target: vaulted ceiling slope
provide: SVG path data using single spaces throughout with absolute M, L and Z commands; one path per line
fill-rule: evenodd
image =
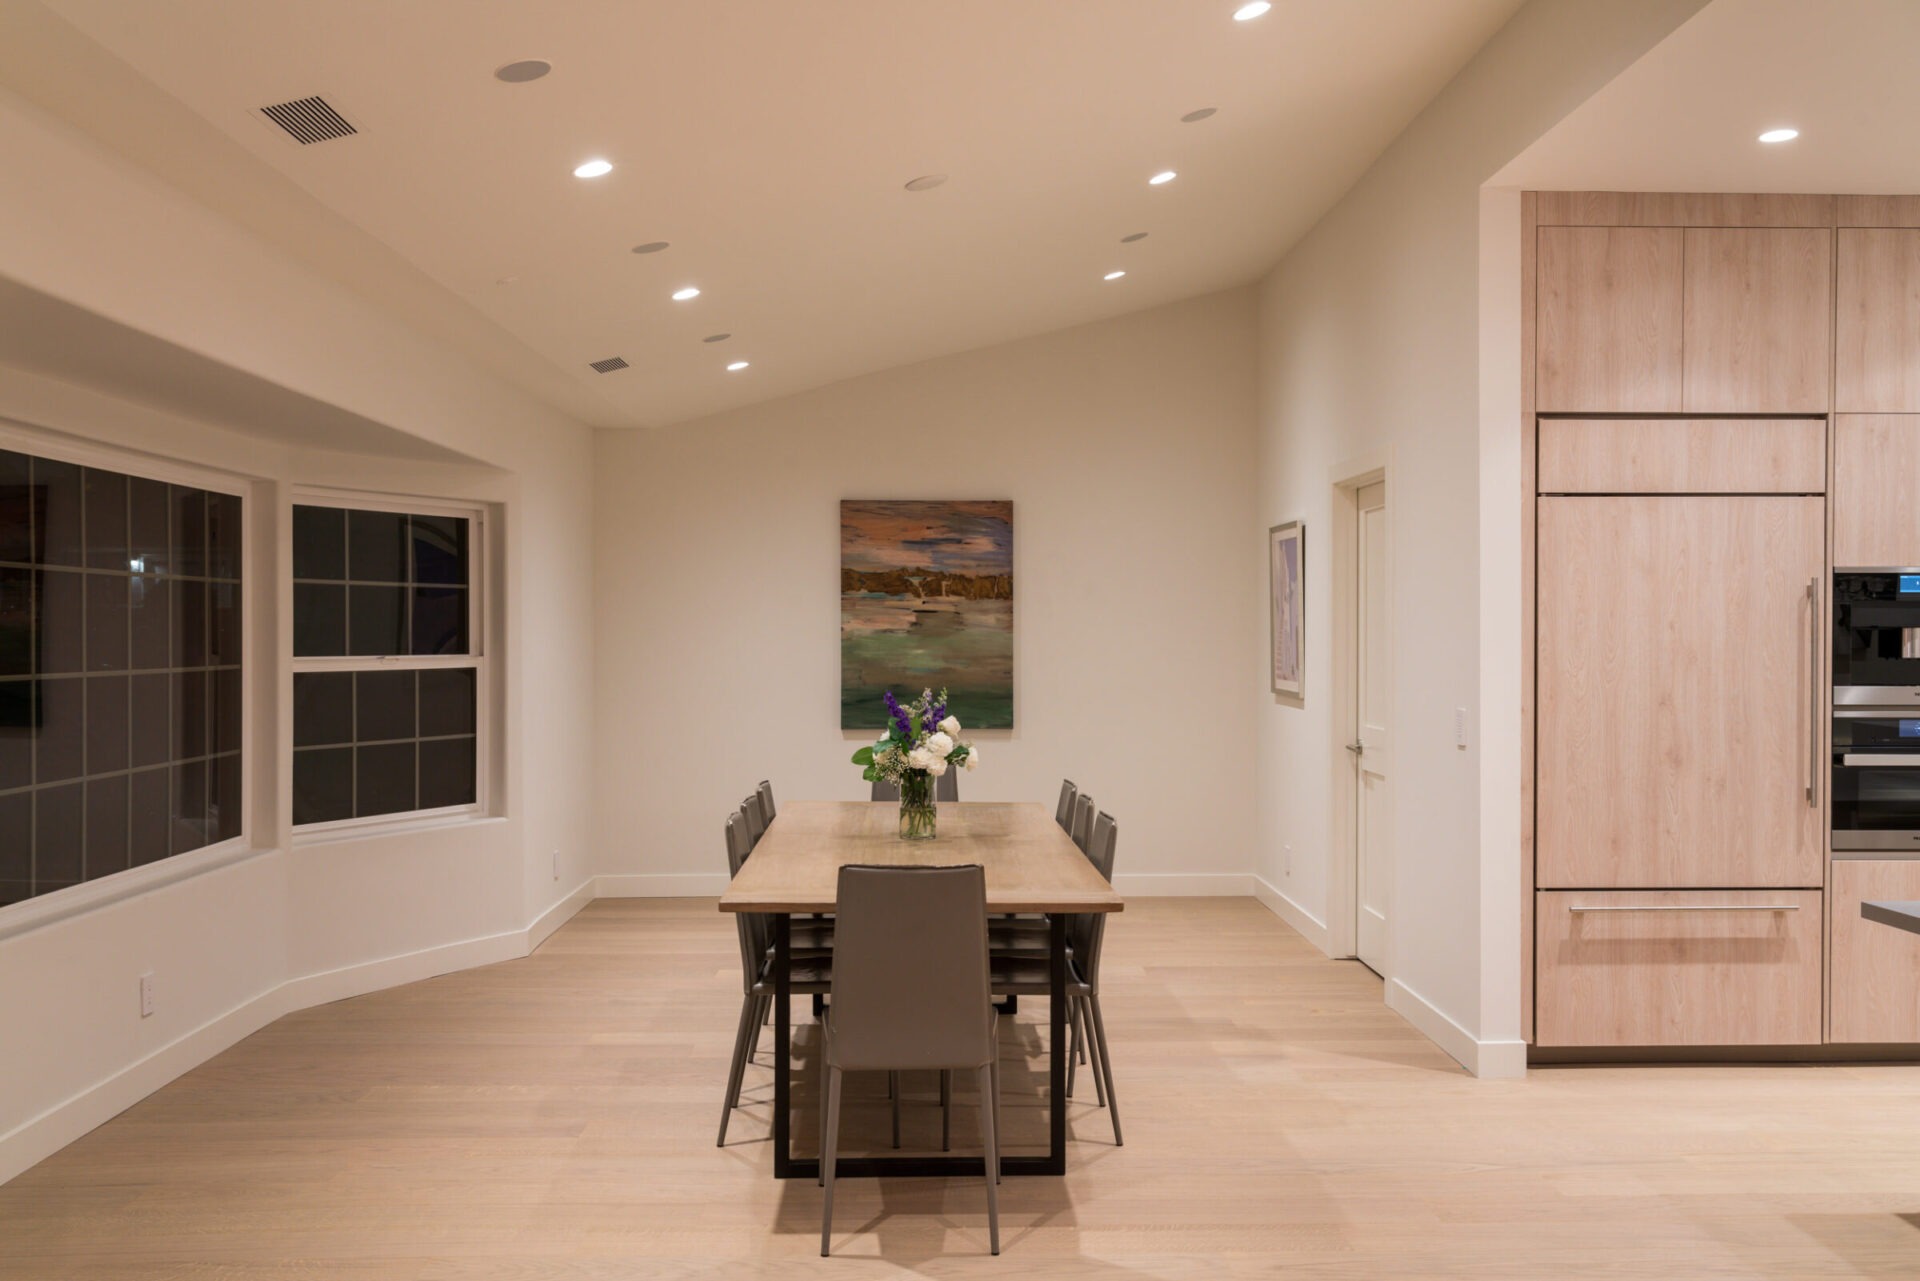
M 0 75 L 11 87 L 565 411 L 599 426 L 665 425 L 844 378 L 1243 284 L 1268 270 L 1519 5 L 1514 0 L 1278 0 L 1262 17 L 1235 20 L 1241 0 L 708 3 L 704 0 L 329 0 L 323 4 L 262 4 L 252 0 L 15 0 Z M 358 132 L 304 145 L 270 121 L 261 108 L 317 95 Z M 523 58 L 552 64 L 540 78 L 509 84 L 495 70 Z M 613 164 L 604 177 L 575 178 L 574 168 L 596 158 Z M 906 182 L 944 174 L 944 184 L 910 193 Z M 627 366 L 604 374 L 589 365 L 616 356 Z

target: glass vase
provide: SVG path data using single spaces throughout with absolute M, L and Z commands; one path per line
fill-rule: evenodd
M 908 771 L 902 778 L 900 786 L 899 835 L 902 840 L 932 840 L 936 834 L 937 811 L 933 775 L 924 771 Z

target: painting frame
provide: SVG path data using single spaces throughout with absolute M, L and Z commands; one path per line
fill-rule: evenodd
M 1269 527 L 1270 657 L 1271 693 L 1297 700 L 1304 700 L 1305 572 L 1304 521 L 1295 519 Z

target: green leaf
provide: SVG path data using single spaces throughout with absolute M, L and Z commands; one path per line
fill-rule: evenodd
M 873 762 L 874 750 L 871 745 L 857 750 L 852 756 L 851 760 L 855 765 L 871 766 Z
M 880 777 L 876 767 L 869 765 L 863 773 L 863 781 L 874 782 L 880 781 Z

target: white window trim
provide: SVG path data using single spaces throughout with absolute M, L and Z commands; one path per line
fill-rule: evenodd
M 302 846 L 491 820 L 492 705 L 490 675 L 491 638 L 487 624 L 487 505 L 482 502 L 314 487 L 293 487 L 282 526 L 288 531 L 281 561 L 291 600 L 293 570 L 292 508 L 302 506 L 457 517 L 469 520 L 468 634 L 473 651 L 464 655 L 326 656 L 290 656 L 292 673 L 393 670 L 470 669 L 475 672 L 475 800 L 470 804 L 293 825 L 292 844 Z M 294 716 L 290 685 L 284 744 L 289 766 L 294 759 Z M 291 783 L 287 800 L 289 821 L 293 804 Z
M 90 441 L 9 418 L 0 418 L 0 448 L 41 458 L 217 492 L 239 498 L 244 503 L 240 545 L 242 690 L 240 834 L 226 840 L 0 907 L 0 939 L 4 939 L 272 851 L 254 842 L 255 681 L 258 676 L 254 595 L 262 589 L 253 577 L 255 558 L 254 521 L 264 488 L 245 475 L 171 460 L 136 450 Z

